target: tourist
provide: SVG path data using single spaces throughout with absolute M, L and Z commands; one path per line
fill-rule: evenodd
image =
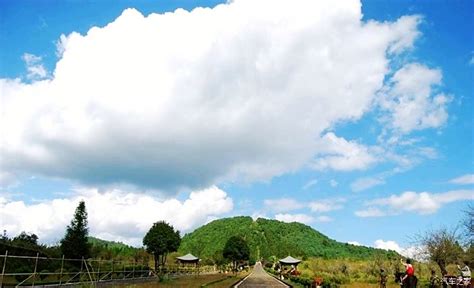
M 401 258 L 401 263 L 405 266 L 405 270 L 406 270 L 405 274 L 401 280 L 401 285 L 402 283 L 403 287 L 414 288 L 416 287 L 416 279 L 414 275 L 414 268 L 412 264 L 411 263 L 411 259 L 409 258 L 407 258 L 405 264 Z

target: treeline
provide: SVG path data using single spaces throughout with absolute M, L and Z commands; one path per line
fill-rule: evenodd
M 60 258 L 63 256 L 60 245 L 48 245 L 40 244 L 38 236 L 36 234 L 23 232 L 16 236 L 11 238 L 7 237 L 6 231 L 0 238 L 0 255 L 4 255 L 7 250 L 9 255 L 37 257 L 38 252 L 40 257 L 56 258 Z M 120 242 L 108 241 L 92 237 L 88 237 L 88 241 L 90 248 L 90 258 L 106 260 L 113 260 L 111 259 L 128 261 L 149 259 L 150 255 L 146 252 L 144 248 L 138 248 L 130 246 Z
M 18 236 L 10 237 L 7 235 L 7 231 L 3 230 L 3 235 L 0 236 L 0 254 L 5 255 L 8 250 L 8 255 L 21 256 L 56 258 L 77 259 L 86 259 L 90 258 L 107 260 L 132 261 L 143 263 L 147 263 L 151 256 L 142 248 L 137 248 L 117 242 L 107 241 L 88 236 L 88 223 L 85 202 L 81 201 L 77 207 L 73 218 L 70 224 L 66 228 L 65 234 L 58 244 L 54 245 L 48 245 L 40 244 L 37 234 L 22 232 Z

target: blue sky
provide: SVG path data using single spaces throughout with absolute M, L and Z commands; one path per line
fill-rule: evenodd
M 53 243 L 60 239 L 78 201 L 84 199 L 89 210 L 92 235 L 138 245 L 152 222 L 165 219 L 186 233 L 215 218 L 239 215 L 301 221 L 339 241 L 396 249 L 412 246 L 411 237 L 431 227 L 456 226 L 463 217 L 463 210 L 474 200 L 473 133 L 474 6 L 472 1 L 353 1 L 335 4 L 327 1 L 260 1 L 238 0 L 228 4 L 215 1 L 0 1 L 1 155 L 0 226 L 12 236 L 22 231 L 37 233 L 42 241 Z

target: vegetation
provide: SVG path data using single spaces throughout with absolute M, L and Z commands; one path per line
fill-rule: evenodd
M 113 260 L 101 266 L 101 271 L 110 268 L 115 270 L 114 277 L 122 279 L 126 270 L 144 269 L 148 274 L 150 254 L 155 255 L 155 267 L 159 269 L 165 265 L 167 259 L 172 262 L 177 256 L 191 252 L 202 259 L 201 264 L 211 271 L 216 268 L 223 271 L 229 271 L 228 261 L 232 262 L 235 269 L 237 261 L 250 259 L 250 263 L 261 259 L 268 271 L 279 274 L 281 270 L 275 270 L 278 259 L 291 255 L 304 261 L 298 265 L 299 276 L 291 276 L 287 267 L 282 267 L 282 272 L 294 287 L 303 287 L 313 282 L 316 277 L 324 279 L 325 287 L 375 287 L 379 279 L 380 268 L 384 268 L 389 278 L 388 287 L 396 285 L 393 281 L 393 274 L 404 270 L 399 261 L 400 255 L 394 252 L 336 242 L 308 226 L 298 223 L 285 223 L 274 220 L 260 219 L 254 220 L 249 217 L 236 217 L 214 221 L 181 238 L 179 232 L 166 222 L 158 222 L 153 225 L 143 240 L 146 249 L 133 247 L 117 242 L 106 241 L 92 237 L 86 237 L 89 256 L 96 259 Z M 19 256 L 33 256 L 31 259 L 9 258 L 7 268 L 9 272 L 22 272 L 26 274 L 4 279 L 13 285 L 25 280 L 35 267 L 35 256 L 48 258 L 38 261 L 37 269 L 41 274 L 35 277 L 45 283 L 58 281 L 47 273 L 61 271 L 61 259 L 65 243 L 74 243 L 71 239 L 80 235 L 87 235 L 87 213 L 85 209 L 85 202 L 80 202 L 60 246 L 51 246 L 41 245 L 37 235 L 23 232 L 10 239 L 5 232 L 0 237 L 0 253 Z M 465 220 L 461 222 L 463 230 L 442 229 L 429 231 L 424 234 L 419 244 L 426 248 L 429 262 L 414 262 L 415 270 L 420 282 L 420 287 L 426 287 L 432 268 L 438 276 L 444 274 L 457 275 L 458 271 L 456 265 L 465 259 L 472 268 L 473 263 L 472 220 L 472 206 L 468 207 Z M 195 287 L 189 285 L 198 279 L 207 287 L 228 287 L 238 278 L 218 274 L 211 277 L 211 275 L 187 277 L 160 283 L 160 287 L 174 287 L 179 283 L 180 287 Z M 65 263 L 64 270 L 75 274 L 79 268 Z M 173 265 L 167 265 L 163 271 L 172 271 Z M 91 260 L 89 268 L 98 269 Z M 82 256 L 65 256 L 78 259 Z M 0 256 L 0 266 L 3 260 Z
M 249 260 L 250 255 L 250 251 L 248 246 L 246 242 L 242 237 L 238 236 L 231 236 L 226 243 L 223 252 L 223 257 L 231 262 L 233 267 L 233 271 L 237 271 L 239 261 L 240 262 Z
M 179 232 L 174 230 L 173 226 L 163 221 L 155 222 L 143 239 L 143 243 L 146 247 L 146 251 L 154 256 L 155 269 L 164 266 L 166 262 L 167 254 L 173 252 L 177 251 L 181 240 Z
M 399 255 L 395 252 L 342 243 L 333 240 L 306 225 L 299 223 L 286 223 L 275 220 L 264 219 L 260 218 L 255 221 L 250 217 L 235 217 L 233 218 L 219 219 L 199 228 L 183 237 L 179 250 L 181 254 L 191 253 L 204 259 L 211 259 L 217 264 L 220 260 L 226 242 L 233 236 L 239 235 L 245 239 L 249 246 L 251 262 L 261 259 L 282 258 L 290 255 L 304 258 L 311 257 L 320 257 L 325 259 L 338 258 L 361 259 L 370 259 L 375 255 L 380 254 L 387 258 L 399 259 Z
M 380 279 L 380 268 L 384 268 L 385 272 L 388 277 L 387 287 L 401 287 L 395 281 L 394 273 L 404 271 L 404 267 L 401 265 L 399 260 L 392 260 L 382 259 L 377 257 L 365 260 L 341 259 L 335 259 L 309 258 L 298 265 L 298 270 L 301 274 L 297 277 L 288 275 L 290 267 L 282 267 L 282 273 L 286 279 L 291 280 L 290 284 L 294 285 L 294 287 L 303 287 L 313 282 L 315 278 L 321 278 L 324 284 L 323 287 L 377 287 Z M 413 265 L 415 269 L 415 274 L 418 278 L 419 287 L 428 287 L 428 285 L 431 269 L 435 270 L 437 275 L 441 276 L 440 270 L 434 262 L 421 262 L 415 261 Z M 451 264 L 446 267 L 449 275 L 457 275 L 458 271 L 456 265 Z M 270 273 L 279 275 L 279 271 L 274 270 L 265 265 Z
M 70 225 L 67 226 L 66 233 L 64 237 L 61 241 L 60 247 L 63 254 L 65 258 L 74 259 L 89 258 L 90 254 L 90 246 L 88 242 L 88 229 L 87 225 L 88 223 L 85 202 L 81 200 L 75 211 L 75 213 Z
M 170 287 L 193 288 L 198 287 L 221 288 L 226 288 L 230 287 L 248 274 L 225 275 L 221 274 L 208 274 L 206 275 L 190 275 L 184 276 L 174 279 L 169 279 L 164 281 L 158 282 L 154 282 L 138 284 L 132 286 L 129 284 L 115 284 L 114 287 L 130 287 L 151 288 L 160 287 L 166 288 Z
M 148 263 L 149 255 L 144 248 L 138 248 L 130 246 L 120 242 L 102 240 L 94 237 L 88 237 L 88 242 L 91 246 L 91 258 L 97 259 L 112 260 L 120 260 L 133 261 L 141 263 Z
M 426 232 L 421 238 L 420 244 L 424 247 L 427 254 L 430 260 L 436 263 L 439 267 L 443 276 L 448 273 L 446 267 L 449 263 L 457 263 L 463 256 L 464 252 L 459 242 L 459 237 L 455 229 L 450 230 L 446 228 Z

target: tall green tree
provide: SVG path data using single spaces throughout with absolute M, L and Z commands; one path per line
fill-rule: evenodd
M 164 266 L 166 262 L 166 258 L 169 253 L 177 251 L 180 244 L 181 239 L 179 231 L 175 231 L 173 227 L 169 224 L 163 221 L 155 222 L 143 239 L 143 244 L 145 245 L 147 252 L 151 253 L 154 257 L 155 269 L 159 269 L 160 267 Z
M 73 218 L 69 226 L 67 226 L 66 233 L 64 237 L 60 242 L 61 251 L 66 258 L 77 259 L 86 258 L 90 258 L 90 246 L 88 242 L 88 224 L 86 207 L 84 201 L 80 201 L 77 207 Z
M 249 260 L 250 256 L 250 250 L 248 245 L 244 238 L 240 236 L 231 236 L 226 243 L 223 250 L 223 257 L 231 261 L 234 272 L 237 268 L 237 266 L 240 261 L 245 261 Z

